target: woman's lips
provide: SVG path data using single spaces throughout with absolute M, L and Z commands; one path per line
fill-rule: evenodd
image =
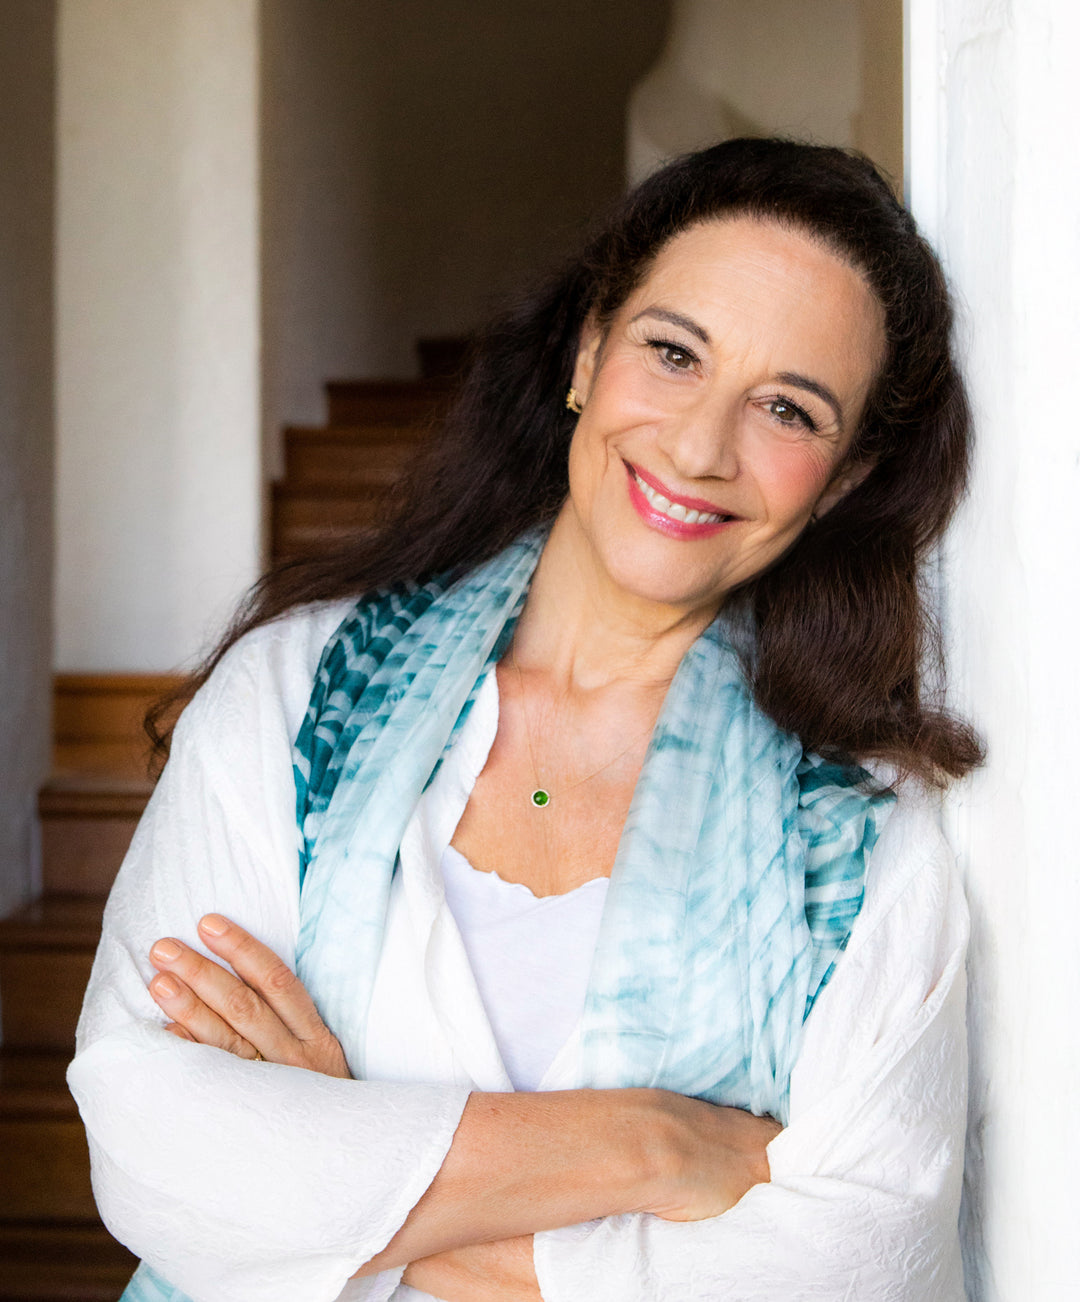
M 714 504 L 703 500 L 670 495 L 659 480 L 625 462 L 627 468 L 630 500 L 640 516 L 651 527 L 672 537 L 683 539 L 698 539 L 715 534 L 738 518 L 718 512 Z

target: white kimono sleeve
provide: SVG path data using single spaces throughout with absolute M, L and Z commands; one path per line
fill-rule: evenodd
M 354 1271 L 386 1245 L 439 1170 L 461 1116 L 468 1092 L 458 1087 L 343 1081 L 288 1066 L 249 1062 L 215 1049 L 182 1041 L 163 1031 L 165 1019 L 147 992 L 149 947 L 158 937 L 173 935 L 199 948 L 195 923 L 206 911 L 222 911 L 293 964 L 298 928 L 298 863 L 291 744 L 307 703 L 321 648 L 344 609 L 322 606 L 260 629 L 238 643 L 182 716 L 166 768 L 114 886 L 80 1023 L 69 1081 L 87 1127 L 98 1208 L 112 1233 L 195 1302 L 326 1302 L 337 1297 Z M 382 1300 L 394 1289 L 400 1270 L 351 1287 L 348 1295 Z
M 966 1110 L 965 987 L 966 905 L 929 801 L 905 792 L 871 858 L 865 902 L 845 953 L 807 1021 L 804 1044 L 792 1078 L 789 1125 L 768 1147 L 772 1183 L 756 1186 L 726 1215 L 692 1224 L 670 1223 L 649 1215 L 620 1216 L 535 1236 L 534 1259 L 545 1302 L 692 1302 L 719 1299 L 729 1302 L 963 1302 L 957 1226 Z

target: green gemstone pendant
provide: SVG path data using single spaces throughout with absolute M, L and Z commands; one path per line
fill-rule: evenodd
M 538 808 L 542 808 L 548 805 L 551 798 L 549 793 L 543 789 L 535 789 L 531 795 L 531 801 L 534 806 Z

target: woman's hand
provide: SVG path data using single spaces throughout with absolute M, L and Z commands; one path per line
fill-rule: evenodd
M 635 1208 L 628 1204 L 622 1210 L 642 1210 L 671 1221 L 694 1221 L 716 1216 L 732 1208 L 750 1188 L 771 1178 L 765 1146 L 782 1130 L 776 1121 L 730 1107 L 721 1107 L 661 1090 L 613 1092 L 607 1096 L 613 1105 L 608 1119 L 611 1130 L 621 1129 L 616 1107 L 624 1098 L 636 1107 L 645 1102 L 646 1114 L 635 1116 L 635 1134 L 648 1133 L 649 1164 L 654 1174 L 645 1203 Z M 448 1302 L 542 1302 L 533 1262 L 533 1237 L 526 1236 L 464 1246 L 412 1261 L 405 1273 L 403 1282 Z
M 454 1251 L 623 1213 L 648 1212 L 670 1220 L 698 1220 L 720 1215 L 734 1205 L 751 1186 L 770 1179 L 765 1147 L 780 1129 L 774 1121 L 650 1088 L 471 1094 L 441 1167 L 390 1243 L 356 1272 L 361 1278 L 395 1267 L 441 1256 L 440 1268 L 457 1268 L 468 1259 L 449 1256 Z
M 199 920 L 199 936 L 207 947 L 232 967 L 233 973 L 172 937 L 156 941 L 148 956 L 159 972 L 148 985 L 153 999 L 171 1020 L 166 1029 L 181 1038 L 220 1048 L 241 1057 L 295 1066 L 348 1080 L 350 1074 L 341 1046 L 322 1020 L 303 984 L 276 954 L 223 916 L 211 913 Z
M 413 1262 L 406 1269 L 402 1282 L 447 1302 L 543 1302 L 533 1263 L 533 1239 L 531 1235 L 455 1249 Z
M 742 1109 L 716 1105 L 661 1090 L 654 1093 L 660 1142 L 655 1193 L 645 1209 L 664 1219 L 674 1221 L 696 1221 L 719 1215 L 733 1207 L 752 1186 L 771 1180 L 766 1146 L 783 1128 L 769 1116 L 759 1117 Z

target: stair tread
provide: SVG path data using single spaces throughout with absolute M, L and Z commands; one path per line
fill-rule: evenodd
M 85 1225 L 6 1225 L 0 1222 L 0 1302 L 112 1302 L 119 1297 L 137 1264 L 137 1259 L 101 1226 Z
M 375 450 L 392 450 L 413 451 L 411 440 L 421 440 L 430 434 L 430 425 L 423 421 L 374 421 L 353 424 L 313 425 L 287 425 L 284 430 L 284 439 L 342 444 L 354 444 Z
M 325 381 L 324 388 L 327 393 L 373 395 L 377 396 L 427 394 L 437 397 L 450 395 L 455 387 L 452 380 L 444 377 L 410 378 L 388 377 L 357 379 L 332 379 Z
M 38 1052 L 3 1049 L 0 1053 L 0 1119 L 6 1120 L 15 1118 L 56 1119 L 76 1118 L 78 1114 L 75 1102 L 67 1088 L 65 1074 L 72 1055 L 68 1052 Z
M 182 681 L 182 675 L 158 672 L 121 672 L 110 671 L 81 673 L 67 672 L 56 674 L 54 690 L 57 696 L 98 696 L 113 697 L 119 694 L 145 696 L 155 699 Z
M 148 777 L 68 770 L 54 772 L 39 791 L 38 810 L 42 818 L 81 817 L 139 818 L 153 790 L 154 784 Z
M 355 425 L 373 420 L 391 423 L 399 420 L 408 421 L 437 416 L 448 408 L 454 394 L 455 384 L 445 379 L 415 380 L 328 381 L 325 386 L 330 425 Z
M 35 948 L 95 948 L 100 934 L 105 895 L 65 894 L 45 894 L 0 922 L 0 949 Z
M 356 499 L 364 500 L 377 495 L 397 482 L 399 477 L 397 473 L 390 474 L 374 472 L 369 480 L 350 475 L 348 482 L 314 482 L 294 483 L 280 480 L 272 485 L 274 499 L 291 502 L 309 499 L 321 501 L 327 500 L 334 501 Z

